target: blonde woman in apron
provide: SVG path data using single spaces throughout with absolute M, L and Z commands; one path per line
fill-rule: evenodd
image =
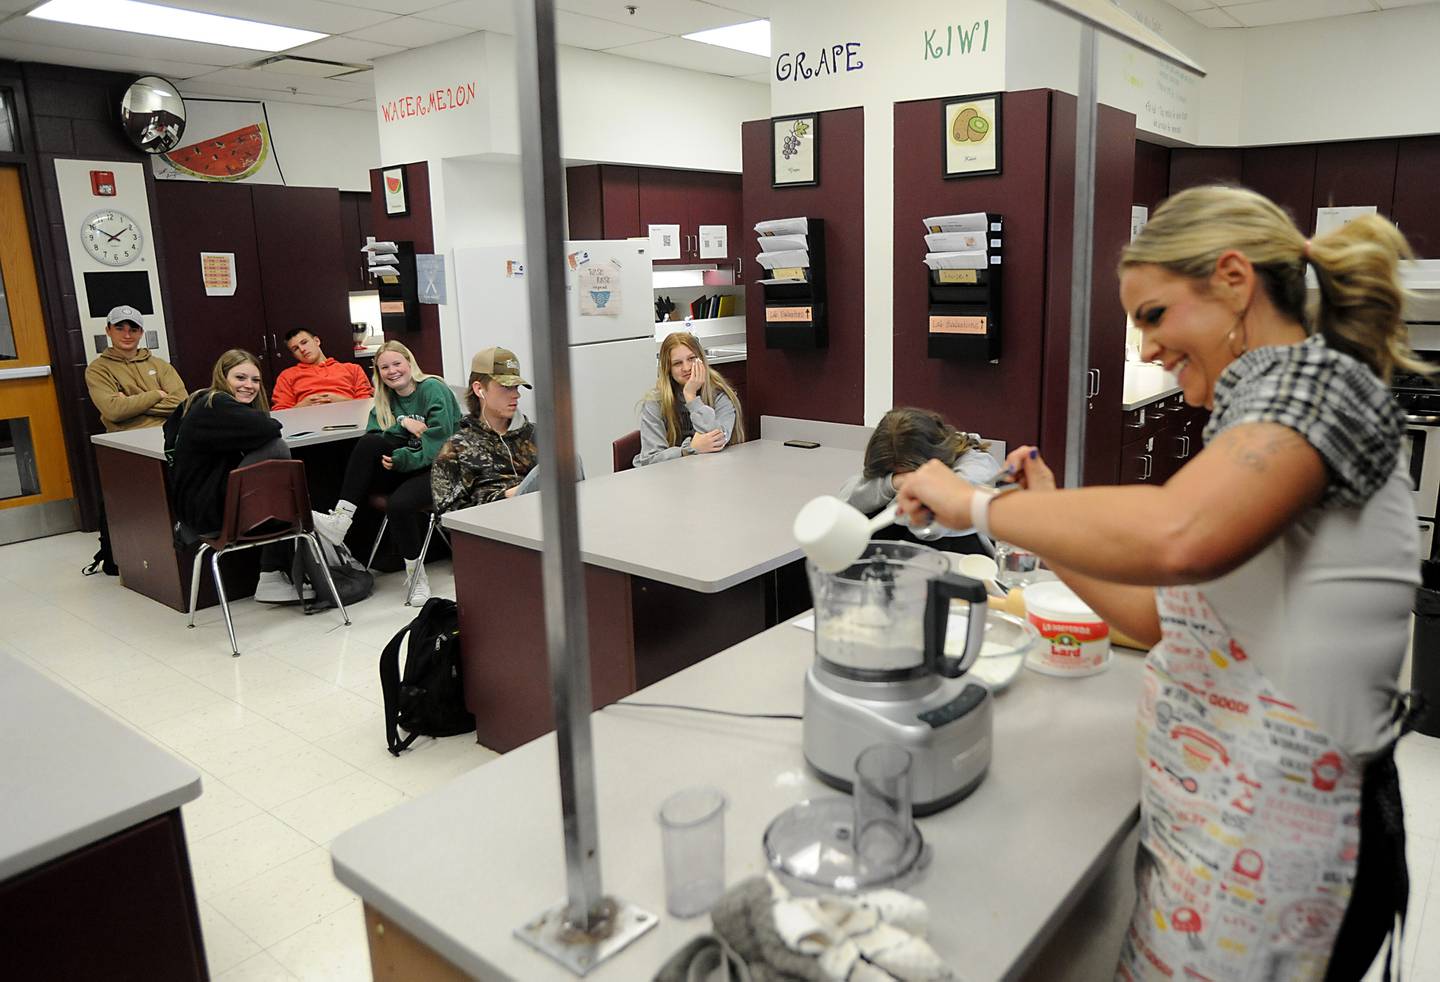
M 1119 629 L 1151 644 L 1138 711 L 1142 783 L 1136 908 L 1120 954 L 1116 978 L 1232 981 L 1360 979 L 1404 912 L 1407 892 L 1399 791 L 1392 756 L 1400 710 L 1396 687 L 1419 570 L 1415 511 L 1400 453 L 1405 418 L 1386 388 L 1393 370 L 1426 371 L 1405 342 L 1397 267 L 1409 247 L 1391 223 L 1370 215 L 1309 242 L 1275 204 L 1247 190 L 1209 186 L 1184 191 L 1165 202 L 1121 257 L 1119 293 L 1143 339 L 1142 355 L 1176 373 L 1187 403 L 1212 409 L 1203 450 L 1164 485 L 1061 490 L 1035 448 L 1019 447 L 1006 462 L 1025 492 L 1003 496 L 969 485 L 935 462 L 911 474 L 898 497 L 903 513 L 928 511 L 950 528 L 968 526 L 1038 553 L 1088 603 Z M 1313 319 L 1305 310 L 1307 268 L 1320 283 L 1320 307 Z

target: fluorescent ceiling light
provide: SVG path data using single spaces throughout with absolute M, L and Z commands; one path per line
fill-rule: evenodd
M 769 20 L 757 20 L 683 35 L 685 39 L 728 48 L 767 57 L 771 55 L 770 24 Z
M 280 51 L 321 39 L 330 35 L 242 19 L 129 0 L 50 0 L 26 15 L 43 20 L 262 51 Z

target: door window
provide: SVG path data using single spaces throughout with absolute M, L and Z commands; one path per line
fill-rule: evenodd
M 0 500 L 38 495 L 40 489 L 33 442 L 28 418 L 0 419 Z
M 0 361 L 13 360 L 18 358 L 17 346 L 10 314 L 8 295 L 5 288 L 3 268 L 0 268 Z

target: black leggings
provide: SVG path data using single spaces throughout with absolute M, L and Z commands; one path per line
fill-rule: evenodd
M 385 494 L 388 500 L 386 512 L 397 547 L 404 558 L 413 560 L 418 557 L 423 539 L 422 525 L 423 517 L 433 510 L 429 468 L 406 472 L 384 469 L 380 459 L 407 444 L 403 438 L 383 433 L 367 433 L 360 438 L 350 456 L 341 487 L 340 498 L 362 508 L 371 494 Z

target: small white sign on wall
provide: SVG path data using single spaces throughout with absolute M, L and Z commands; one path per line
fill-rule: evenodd
M 1133 242 L 1148 221 L 1148 207 L 1139 205 L 1132 205 L 1130 232 L 1130 240 Z
M 1376 214 L 1378 210 L 1376 205 L 1365 206 L 1324 207 L 1318 209 L 1314 234 L 1318 236 L 1341 227 L 1358 216 Z
M 728 255 L 728 225 L 700 225 L 698 230 L 700 241 L 699 259 L 724 258 Z
M 677 259 L 681 258 L 680 245 L 680 226 L 675 223 L 665 225 L 649 225 L 648 230 L 652 260 Z

